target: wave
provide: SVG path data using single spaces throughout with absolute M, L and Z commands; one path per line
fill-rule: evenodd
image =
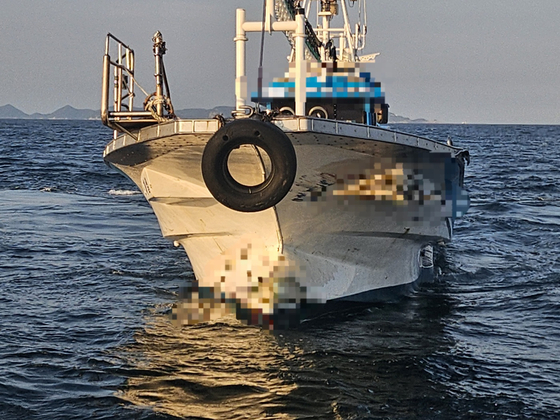
M 39 190 L 42 192 L 56 192 L 58 191 L 58 187 L 54 186 L 50 187 L 44 187 Z
M 137 190 L 116 190 L 112 189 L 107 192 L 111 195 L 124 196 L 137 195 L 141 194 L 141 192 Z

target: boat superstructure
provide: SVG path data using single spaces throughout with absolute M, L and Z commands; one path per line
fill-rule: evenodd
M 366 30 L 366 0 L 265 0 L 263 21 L 247 21 L 245 11 L 238 8 L 234 41 L 236 50 L 236 105 L 231 118 L 183 119 L 175 117 L 162 58 L 167 48 L 159 31 L 154 37 L 156 91 L 146 95 L 142 110 L 135 109 L 134 51 L 109 33 L 104 58 L 102 121 L 115 130 L 114 139 L 105 147 L 104 160 L 136 183 L 154 210 L 164 236 L 185 248 L 198 282 L 189 300 L 175 312 L 186 322 L 207 319 L 229 307 L 249 320 L 272 327 L 279 314 L 299 312 L 303 305 L 342 301 L 373 301 L 384 297 L 388 292 L 403 291 L 422 278 L 432 275 L 434 243 L 451 239 L 453 220 L 468 209 L 468 197 L 463 188 L 464 167 L 469 153 L 451 145 L 385 128 L 389 111 L 380 85 L 365 69 L 364 63 L 376 55 L 362 56 Z M 278 31 L 286 34 L 291 50 L 287 72 L 263 86 L 261 70 L 256 91 L 249 96 L 245 52 L 250 32 L 264 33 Z M 352 27 L 350 6 L 359 19 Z

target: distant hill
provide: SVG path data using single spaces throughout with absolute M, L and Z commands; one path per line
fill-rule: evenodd
M 212 118 L 216 115 L 222 114 L 226 118 L 231 116 L 231 112 L 235 109 L 235 107 L 223 106 L 218 106 L 211 109 L 196 108 L 192 108 L 180 110 L 176 110 L 175 113 L 178 117 L 183 118 Z
M 88 109 L 77 109 L 67 105 L 51 113 L 47 114 L 36 113 L 29 115 L 8 104 L 9 105 L 0 106 L 0 119 L 60 119 L 77 120 L 100 119 L 100 112 Z
M 9 118 L 18 119 L 29 118 L 29 115 L 12 106 L 12 105 L 7 104 L 9 105 L 0 106 L 0 118 Z
M 389 113 L 389 123 L 419 123 L 417 124 L 424 123 L 429 123 L 430 121 L 421 118 L 419 119 L 411 119 L 407 117 L 399 116 L 395 114 L 391 113 Z
M 100 119 L 100 111 L 88 109 L 77 109 L 68 105 L 48 114 L 37 113 L 27 114 L 21 111 L 13 106 L 8 104 L 0 107 L 0 119 L 56 119 L 79 120 Z M 211 109 L 197 108 L 184 109 L 176 111 L 176 115 L 182 118 L 211 118 L 218 114 L 222 114 L 227 117 L 230 116 L 234 107 L 222 106 L 218 106 Z
M 100 119 L 100 112 L 88 109 L 77 109 L 68 105 L 48 114 L 32 114 L 31 118 L 36 115 L 40 118 L 53 119 L 74 119 L 78 120 L 85 119 Z
M 96 120 L 100 119 L 100 112 L 95 110 L 87 109 L 77 109 L 68 105 L 48 114 L 35 113 L 30 115 L 23 112 L 13 106 L 8 104 L 0 107 L 0 119 L 55 119 L 78 120 Z M 231 116 L 231 111 L 235 108 L 230 106 L 218 106 L 211 109 L 199 108 L 191 108 L 174 111 L 179 118 L 211 118 L 219 114 L 223 114 L 226 118 Z M 389 123 L 429 123 L 429 121 L 424 119 L 412 119 L 390 113 Z

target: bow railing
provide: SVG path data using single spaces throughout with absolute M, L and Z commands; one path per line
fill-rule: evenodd
M 105 52 L 103 59 L 102 95 L 101 106 L 101 117 L 103 124 L 115 130 L 115 136 L 120 132 L 127 132 L 136 131 L 141 128 L 150 125 L 171 120 L 175 117 L 171 103 L 169 89 L 163 63 L 163 56 L 166 50 L 160 31 L 153 36 L 155 61 L 156 91 L 150 94 L 139 85 L 135 78 L 135 57 L 133 49 L 111 34 L 107 34 Z M 143 106 L 140 110 L 134 108 L 136 93 L 135 88 L 140 89 L 145 96 Z

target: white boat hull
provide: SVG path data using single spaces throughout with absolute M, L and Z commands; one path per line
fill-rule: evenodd
M 450 200 L 445 200 L 445 185 L 460 179 L 449 179 L 449 162 L 456 166 L 451 173 L 460 173 L 461 161 L 453 159 L 458 149 L 430 140 L 358 124 L 292 117 L 274 121 L 291 139 L 297 158 L 297 171 L 294 184 L 284 199 L 275 206 L 262 211 L 247 213 L 233 210 L 219 203 L 206 187 L 201 170 L 201 159 L 207 141 L 220 126 L 217 120 L 178 121 L 142 129 L 136 140 L 128 135 L 121 136 L 107 146 L 104 157 L 107 162 L 121 171 L 137 184 L 153 208 L 164 236 L 185 248 L 200 287 L 209 287 L 219 296 L 235 299 L 244 307 L 256 309 L 265 314 L 272 314 L 280 306 L 293 309 L 303 302 L 323 302 L 335 300 L 377 300 L 386 290 L 403 289 L 432 270 L 429 245 L 451 237 L 451 219 L 459 213 L 455 197 L 452 211 Z M 252 145 L 240 149 L 233 167 L 249 184 L 261 182 L 266 167 Z M 402 182 L 420 184 L 420 201 L 411 197 L 418 192 L 403 190 Z M 467 198 L 459 193 L 459 207 L 466 210 Z

